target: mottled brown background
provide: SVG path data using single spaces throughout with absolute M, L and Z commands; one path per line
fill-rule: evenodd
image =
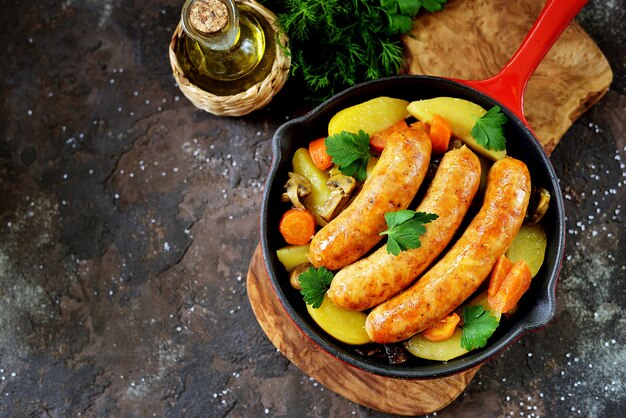
M 167 58 L 167 46 L 183 1 L 102 0 L 30 2 L 11 0 L 2 2 L 0 49 L 0 415 L 8 417 L 114 416 L 119 417 L 179 416 L 200 417 L 382 417 L 386 415 L 355 405 L 321 387 L 278 354 L 256 322 L 246 298 L 245 275 L 258 238 L 258 215 L 264 179 L 271 159 L 270 139 L 277 126 L 307 108 L 289 83 L 267 108 L 243 118 L 219 118 L 195 109 L 175 87 Z M 437 417 L 508 416 L 577 416 L 618 417 L 626 405 L 626 320 L 626 273 L 623 224 L 626 134 L 626 5 L 624 0 L 593 0 L 577 19 L 605 53 L 616 76 L 608 94 L 571 128 L 551 156 L 562 184 L 568 216 L 567 256 L 558 288 L 558 313 L 549 327 L 524 337 L 481 369 L 465 393 Z

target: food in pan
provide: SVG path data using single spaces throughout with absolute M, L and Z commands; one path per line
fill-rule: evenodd
M 421 129 L 408 127 L 390 134 L 385 148 L 372 172 L 364 182 L 361 189 L 350 204 L 336 217 L 316 233 L 312 239 L 309 254 L 310 260 L 315 267 L 323 266 L 331 270 L 337 270 L 356 261 L 377 244 L 383 237 L 379 234 L 386 229 L 385 213 L 406 209 L 413 199 L 426 175 L 431 153 L 430 137 Z
M 428 328 L 447 315 L 459 306 L 476 291 L 488 276 L 499 257 L 504 254 L 521 226 L 528 203 L 530 192 L 530 176 L 524 163 L 516 159 L 509 157 L 495 162 L 489 173 L 487 187 L 481 209 L 459 238 L 440 260 L 429 269 L 414 285 L 397 296 L 375 307 L 368 316 L 366 330 L 374 342 L 387 343 L 404 340 Z
M 429 124 L 438 116 L 446 120 L 450 125 L 452 132 L 474 151 L 489 159 L 495 161 L 506 157 L 506 149 L 496 144 L 489 144 L 490 138 L 480 144 L 481 139 L 479 135 L 484 132 L 480 124 L 493 124 L 502 121 L 502 114 L 492 110 L 488 111 L 478 105 L 466 100 L 447 97 L 438 97 L 436 98 L 415 101 L 410 103 L 407 108 L 408 112 L 417 119 Z M 484 118 L 482 122 L 477 123 L 478 118 Z M 499 141 L 495 137 L 493 141 Z
M 362 129 L 368 135 L 375 134 L 400 121 L 406 119 L 409 115 L 407 107 L 410 103 L 404 100 L 382 96 L 367 101 L 344 109 L 336 113 L 329 122 L 328 127 L 328 137 L 345 131 L 355 133 Z
M 302 233 L 295 241 L 289 232 L 283 234 L 286 245 L 277 251 L 279 259 L 290 273 L 290 283 L 302 293 L 311 317 L 328 334 L 347 344 L 358 345 L 371 343 L 386 344 L 401 342 L 408 352 L 422 358 L 445 361 L 484 346 L 502 318 L 511 314 L 542 264 L 547 240 L 540 220 L 549 205 L 549 194 L 531 184 L 530 174 L 524 162 L 506 155 L 503 126 L 507 120 L 497 107 L 487 110 L 466 100 L 444 97 L 411 102 L 382 97 L 341 110 L 330 121 L 328 138 L 311 138 L 309 147 L 298 149 L 292 158 L 293 170 L 286 181 L 283 201 L 287 203 L 283 217 L 296 216 L 295 228 Z
M 437 213 L 438 217 L 427 226 L 426 232 L 420 239 L 421 243 L 420 247 L 402 252 L 396 256 L 387 252 L 385 247 L 379 248 L 371 254 L 347 266 L 336 273 L 328 291 L 328 297 L 336 304 L 350 310 L 365 310 L 380 304 L 401 291 L 414 281 L 442 252 L 452 239 L 455 232 L 460 225 L 478 189 L 480 178 L 480 163 L 476 155 L 466 147 L 449 151 L 445 154 L 427 191 L 416 210 L 420 212 Z

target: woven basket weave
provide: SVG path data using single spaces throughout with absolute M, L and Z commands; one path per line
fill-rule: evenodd
M 246 5 L 253 9 L 266 19 L 276 32 L 278 40 L 275 45 L 276 51 L 274 63 L 267 77 L 245 91 L 233 95 L 221 96 L 210 93 L 193 84 L 184 74 L 178 62 L 175 52 L 176 46 L 183 33 L 180 21 L 173 35 L 169 47 L 169 58 L 173 73 L 180 89 L 187 98 L 198 108 L 218 116 L 242 116 L 267 105 L 275 94 L 282 88 L 288 77 L 291 61 L 289 54 L 285 49 L 288 41 L 286 35 L 278 27 L 276 23 L 276 16 L 269 10 L 253 0 L 244 0 L 237 3 Z

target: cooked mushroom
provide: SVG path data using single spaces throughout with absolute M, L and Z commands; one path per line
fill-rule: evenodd
M 290 283 L 293 288 L 297 290 L 301 290 L 301 285 L 299 279 L 300 274 L 304 272 L 309 268 L 313 266 L 309 263 L 303 263 L 299 264 L 290 271 Z
M 340 211 L 347 202 L 356 186 L 356 182 L 355 177 L 347 176 L 335 169 L 331 169 L 330 176 L 326 184 L 327 184 L 331 191 L 330 195 L 320 208 L 319 216 L 328 222 Z
M 549 191 L 545 189 L 538 187 L 532 186 L 530 199 L 525 219 L 525 222 L 530 225 L 537 224 L 543 217 L 548 210 L 551 197 Z
M 294 207 L 304 209 L 304 205 L 300 202 L 300 198 L 303 198 L 311 194 L 312 186 L 309 180 L 305 177 L 297 173 L 289 172 L 288 174 L 289 178 L 285 185 L 286 192 L 282 194 L 281 199 L 284 202 L 291 202 Z

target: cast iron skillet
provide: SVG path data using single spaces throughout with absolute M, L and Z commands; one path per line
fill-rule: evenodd
M 563 257 L 565 233 L 565 219 L 562 196 L 554 169 L 523 115 L 523 92 L 527 81 L 545 54 L 567 25 L 584 5 L 587 0 L 550 0 L 519 49 L 501 72 L 491 79 L 479 81 L 463 81 L 427 76 L 399 76 L 367 82 L 351 88 L 335 96 L 306 115 L 286 123 L 277 130 L 273 138 L 273 159 L 262 201 L 260 229 L 262 251 L 269 278 L 278 298 L 289 316 L 302 331 L 325 351 L 344 362 L 364 371 L 383 376 L 412 379 L 436 378 L 458 373 L 480 364 L 497 354 L 526 332 L 546 326 L 556 311 L 555 288 Z M 543 266 L 520 302 L 518 310 L 513 318 L 502 321 L 496 332 L 489 340 L 487 346 L 447 362 L 436 362 L 415 358 L 411 354 L 408 363 L 393 365 L 357 354 L 352 346 L 338 342 L 321 330 L 309 316 L 301 295 L 290 286 L 288 274 L 276 256 L 276 250 L 286 244 L 277 229 L 280 217 L 285 208 L 280 202 L 283 186 L 291 169 L 291 156 L 300 147 L 306 147 L 310 140 L 327 135 L 327 126 L 331 117 L 340 110 L 379 96 L 387 96 L 411 101 L 442 96 L 458 97 L 474 102 L 487 109 L 499 104 L 508 118 L 505 128 L 508 154 L 525 162 L 529 168 L 533 183 L 548 190 L 552 197 L 549 209 L 542 222 L 547 231 L 548 243 Z

